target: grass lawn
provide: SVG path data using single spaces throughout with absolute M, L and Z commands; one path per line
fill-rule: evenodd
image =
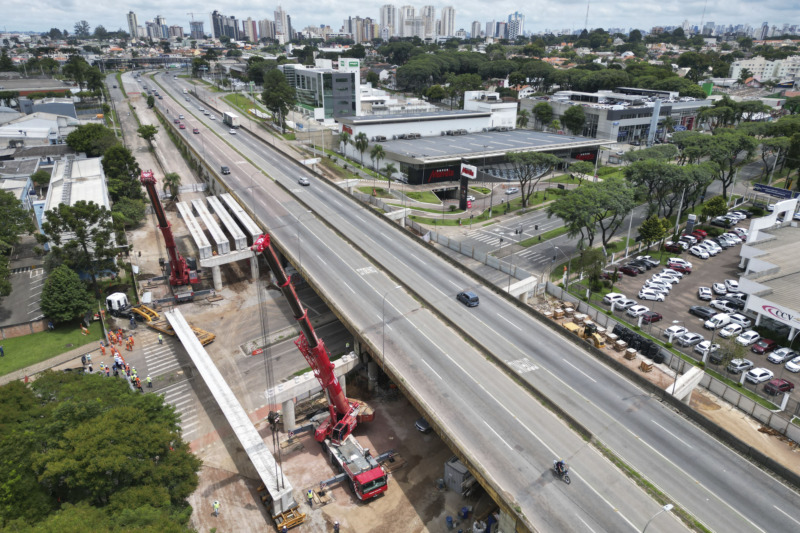
M 40 362 L 70 350 L 91 343 L 95 344 L 90 348 L 96 348 L 103 339 L 100 321 L 91 323 L 89 335 L 84 336 L 76 323 L 58 325 L 53 332 L 48 331 L 7 339 L 0 341 L 4 348 L 5 356 L 0 359 L 0 376 Z
M 484 187 L 477 186 L 475 187 L 469 187 L 469 189 L 478 193 L 483 194 L 489 194 L 491 193 L 491 189 Z
M 421 192 L 407 192 L 406 196 L 411 199 L 420 202 L 434 204 L 441 204 L 441 200 L 433 193 L 428 191 Z
M 519 242 L 519 245 L 523 247 L 528 247 L 539 243 L 540 242 L 548 240 L 567 233 L 568 229 L 566 226 L 564 226 L 545 232 L 539 236 L 532 237 Z
M 548 183 L 556 183 L 575 184 L 582 183 L 576 178 L 571 178 L 569 174 L 563 174 L 544 181 Z M 584 178 L 583 182 L 590 181 L 593 177 L 590 175 Z
M 381 198 L 393 198 L 393 195 L 385 189 L 377 187 L 374 188 L 370 186 L 371 187 L 358 187 L 357 189 L 361 192 L 368 195 L 372 195 L 375 190 L 375 196 Z
M 125 99 L 128 97 L 123 85 L 122 80 L 122 74 L 121 72 L 117 72 L 115 77 L 118 83 L 118 87 L 121 91 Z

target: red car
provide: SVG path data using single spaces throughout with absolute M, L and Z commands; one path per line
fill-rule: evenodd
M 661 314 L 657 312 L 652 311 L 648 311 L 642 315 L 642 323 L 647 324 L 657 322 L 663 319 Z
M 684 251 L 683 247 L 678 244 L 674 243 L 665 246 L 665 250 L 669 252 L 676 253 L 681 253 Z
M 175 124 L 179 124 L 180 122 L 181 121 L 177 118 L 175 118 L 174 121 Z
M 751 347 L 751 352 L 758 354 L 763 354 L 771 352 L 775 350 L 778 346 L 776 342 L 770 339 L 761 338 L 758 342 Z
M 704 230 L 698 229 L 696 229 L 690 234 L 701 240 L 708 238 L 708 233 Z
M 691 267 L 689 267 L 685 265 L 674 263 L 668 263 L 667 267 L 678 272 L 679 272 L 687 274 L 691 274 L 692 270 Z
M 764 387 L 764 392 L 771 395 L 775 395 L 779 393 L 790 392 L 794 389 L 794 384 L 784 379 L 773 379 L 767 383 Z
M 186 129 L 186 126 L 184 124 L 180 124 L 180 129 Z
M 638 269 L 635 268 L 631 266 L 625 266 L 619 267 L 619 272 L 630 276 L 637 276 L 639 272 Z
M 198 128 L 194 128 L 193 131 L 194 134 L 199 134 L 200 132 Z

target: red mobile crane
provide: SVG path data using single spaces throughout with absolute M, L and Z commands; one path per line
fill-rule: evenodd
M 140 181 L 145 186 L 155 211 L 159 226 L 163 235 L 169 256 L 170 272 L 169 283 L 173 286 L 189 285 L 190 283 L 198 281 L 196 275 L 192 276 L 192 273 L 184 257 L 178 253 L 173 235 L 171 231 L 171 226 L 167 219 L 155 186 L 156 180 L 152 171 L 141 171 Z
M 264 255 L 270 269 L 276 277 L 276 282 L 287 300 L 295 317 L 300 324 L 301 334 L 295 343 L 308 363 L 326 395 L 328 401 L 330 416 L 315 429 L 315 439 L 327 448 L 331 461 L 337 463 L 350 480 L 358 498 L 362 500 L 370 499 L 387 490 L 386 472 L 370 454 L 368 449 L 364 449 L 351 434 L 357 423 L 374 420 L 374 412 L 363 403 L 351 400 L 346 397 L 334 373 L 334 367 L 323 341 L 318 338 L 290 280 L 283 269 L 271 244 L 269 235 L 261 235 L 250 249 Z

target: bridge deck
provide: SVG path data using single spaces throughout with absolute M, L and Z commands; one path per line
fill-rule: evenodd
M 220 198 L 229 210 L 240 222 L 246 234 L 250 235 L 251 239 L 255 239 L 263 233 L 256 223 L 252 219 L 229 193 L 220 194 Z
M 222 224 L 231 236 L 234 250 L 240 250 L 247 247 L 247 241 L 244 233 L 228 212 L 223 206 L 218 197 L 214 196 L 207 197 L 209 207 L 211 212 L 217 215 Z
M 196 220 L 189 205 L 185 202 L 178 202 L 177 207 L 198 248 L 198 258 L 202 260 L 212 256 L 211 246 L 204 232 Z
M 230 250 L 230 244 L 227 237 L 208 210 L 202 199 L 195 199 L 191 201 L 196 214 L 200 217 L 210 234 L 217 248 L 217 254 L 227 254 Z

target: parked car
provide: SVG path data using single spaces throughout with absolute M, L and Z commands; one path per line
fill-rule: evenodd
M 745 301 L 739 298 L 730 297 L 726 295 L 726 296 L 719 299 L 727 302 L 728 306 L 733 308 L 737 310 L 742 310 L 745 306 Z
M 714 330 L 727 326 L 730 322 L 730 318 L 728 314 L 722 313 L 718 313 L 704 322 L 704 328 Z
M 800 356 L 798 356 L 793 359 L 787 362 L 784 366 L 787 370 L 791 372 L 796 373 L 800 372 Z
M 704 240 L 708 238 L 708 234 L 705 230 L 699 229 L 694 229 L 691 234 L 692 236 L 696 237 L 700 241 Z
M 685 269 L 688 268 L 690 271 L 692 267 L 692 263 L 686 260 L 679 258 L 670 258 L 668 261 L 668 267 L 674 270 L 677 270 L 670 264 L 678 265 Z M 685 270 L 678 270 L 678 271 L 686 274 Z
M 694 346 L 694 351 L 704 356 L 708 353 L 713 353 L 717 351 L 720 347 L 720 345 L 716 343 L 711 344 L 711 341 L 705 340 Z
M 666 283 L 659 282 L 648 280 L 643 285 L 642 289 L 648 289 L 663 293 L 666 295 L 668 295 L 672 288 L 670 284 Z
M 776 395 L 779 393 L 786 393 L 791 392 L 794 388 L 794 384 L 784 379 L 773 379 L 767 383 L 764 387 L 764 392 L 770 395 Z
M 711 256 L 708 252 L 701 248 L 696 245 L 689 249 L 689 250 L 691 254 L 702 259 L 707 259 Z
M 678 338 L 677 343 L 684 347 L 693 346 L 703 341 L 704 339 L 700 334 L 689 332 Z
M 649 311 L 649 308 L 643 305 L 634 305 L 627 309 L 626 312 L 627 315 L 632 317 L 637 318 L 645 313 Z
M 698 290 L 698 297 L 699 299 L 704 301 L 708 301 L 712 300 L 713 296 L 712 295 L 712 290 L 708 287 L 699 287 Z
M 712 284 L 712 289 L 714 293 L 719 295 L 723 295 L 727 293 L 727 290 L 724 283 L 716 282 Z
M 735 374 L 738 374 L 744 371 L 748 370 L 754 366 L 753 362 L 747 359 L 733 359 L 727 367 L 728 372 Z
M 710 223 L 711 225 L 724 228 L 729 228 L 734 224 L 730 220 L 723 217 L 715 217 Z
M 728 302 L 724 300 L 712 300 L 709 304 L 709 306 L 725 313 L 733 313 L 737 310 L 728 304 Z
M 724 327 L 718 332 L 718 336 L 725 338 L 730 338 L 735 337 L 741 334 L 743 330 L 742 326 L 738 324 L 731 323 Z
M 748 330 L 737 337 L 735 340 L 736 343 L 742 346 L 749 346 L 754 344 L 760 340 L 760 335 L 756 332 L 752 330 Z
M 627 310 L 633 306 L 637 305 L 638 303 L 636 300 L 624 298 L 617 301 L 614 305 L 615 309 L 620 310 Z
M 678 338 L 682 336 L 687 333 L 688 333 L 688 329 L 686 327 L 677 325 L 673 325 L 664 330 L 663 336 L 668 337 L 672 336 L 674 338 Z
M 515 187 L 509 187 L 505 192 L 506 195 L 510 195 L 515 194 L 519 192 L 519 188 Z
M 656 322 L 661 321 L 663 317 L 660 313 L 653 311 L 648 311 L 642 315 L 642 323 L 647 324 Z
M 716 256 L 721 252 L 721 248 L 711 246 L 707 243 L 701 243 L 694 246 L 694 248 L 704 251 L 710 256 Z
M 663 292 L 657 292 L 654 290 L 644 288 L 639 291 L 638 295 L 639 299 L 644 300 L 652 300 L 662 302 L 664 301 L 666 296 Z
M 649 255 L 644 255 L 646 256 L 637 256 L 635 260 L 638 261 L 642 261 L 648 264 L 652 267 L 655 267 L 660 265 L 660 261 L 653 258 Z
M 754 368 L 750 370 L 746 373 L 745 379 L 750 382 L 756 384 L 771 380 L 774 376 L 773 372 L 767 369 L 758 367 L 760 368 Z
M 221 169 L 221 173 L 225 175 L 226 175 L 230 174 L 230 170 L 229 167 L 225 166 L 222 166 Z
M 722 249 L 726 249 L 732 247 L 732 243 L 726 239 L 725 239 L 720 236 L 714 239 L 714 243 L 715 241 Z
M 659 275 L 663 276 L 666 275 L 677 277 L 679 279 L 683 279 L 683 273 L 682 273 L 670 268 L 663 268 Z
M 731 231 L 737 235 L 744 240 L 745 237 L 747 236 L 748 232 L 746 229 L 742 228 L 735 228 Z
M 731 323 L 740 325 L 743 328 L 748 328 L 752 326 L 752 321 L 747 317 L 741 314 L 737 313 L 730 315 Z
M 672 262 L 668 263 L 668 268 L 675 270 L 684 274 L 691 274 L 692 270 L 692 267 L 677 263 Z
M 465 305 L 469 307 L 475 307 L 479 305 L 479 297 L 474 292 L 470 291 L 464 291 L 457 294 L 457 300 L 461 302 Z
M 198 128 L 193 128 L 193 134 L 199 134 L 200 132 Z
M 678 277 L 667 274 L 665 275 L 660 274 L 656 274 L 649 278 L 653 281 L 659 282 L 671 285 L 679 284 L 680 280 Z
M 635 267 L 627 265 L 626 265 L 619 268 L 619 272 L 630 276 L 636 276 L 640 273 L 638 269 Z
M 776 349 L 769 354 L 767 358 L 768 361 L 775 364 L 781 364 L 798 356 L 798 354 L 792 350 L 785 347 L 781 347 Z
M 426 434 L 431 432 L 432 428 L 427 420 L 423 417 L 418 419 L 415 423 L 416 429 L 422 433 Z
M 739 285 L 737 280 L 731 279 L 727 279 L 723 282 L 728 292 L 734 292 L 738 291 Z
M 764 338 L 760 338 L 751 348 L 751 352 L 758 354 L 765 354 L 771 352 L 780 346 L 773 340 Z
M 638 273 L 644 273 L 648 270 L 648 266 L 647 266 L 642 263 L 629 262 L 624 266 L 635 269 Z
M 649 262 L 642 260 L 633 260 L 628 263 L 628 264 L 633 266 L 642 267 L 647 271 L 653 268 L 653 267 Z
M 625 299 L 624 295 L 620 293 L 608 293 L 602 298 L 602 303 L 609 305 L 613 302 L 618 300 Z
M 686 234 L 682 234 L 679 239 L 680 240 L 687 242 L 691 245 L 694 245 L 698 243 L 700 239 L 692 235 Z
M 682 253 L 686 248 L 682 245 L 677 243 L 671 242 L 669 242 L 665 244 L 665 250 L 672 253 Z
M 689 313 L 699 317 L 705 320 L 717 314 L 718 311 L 705 306 L 691 306 L 689 309 Z

